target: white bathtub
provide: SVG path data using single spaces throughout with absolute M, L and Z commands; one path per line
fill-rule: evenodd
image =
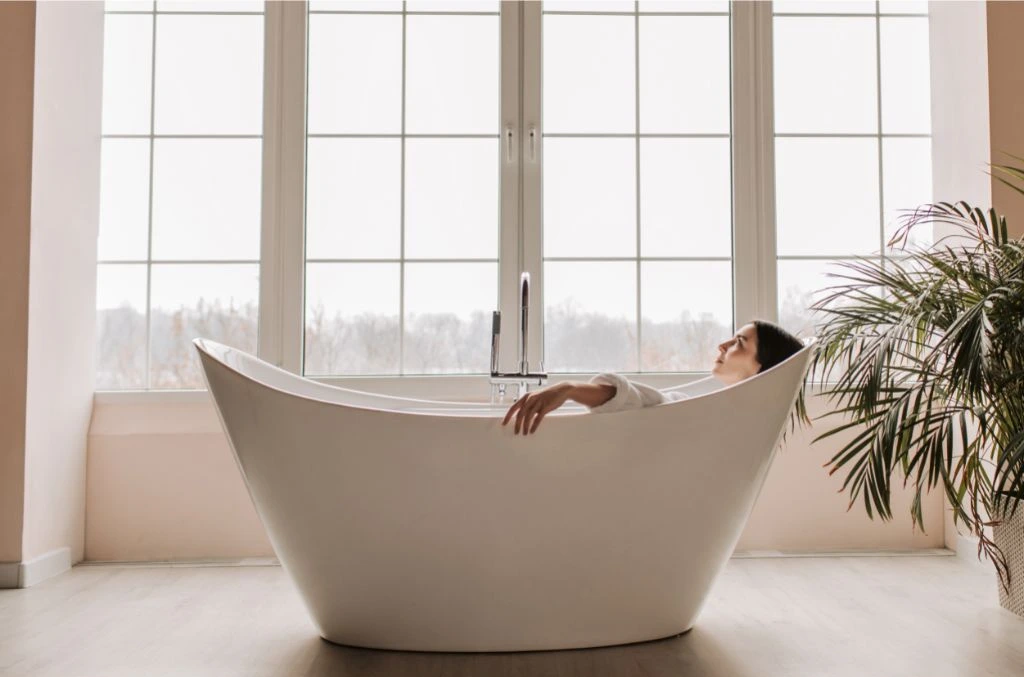
M 681 387 L 694 397 L 639 410 L 596 415 L 571 406 L 549 414 L 533 436 L 517 436 L 500 422 L 508 407 L 399 398 L 337 388 L 300 378 L 249 355 L 208 340 L 196 339 L 206 378 L 248 489 L 280 562 L 294 582 L 324 640 L 362 647 L 430 651 L 513 651 L 594 647 L 663 638 L 691 629 L 711 587 L 733 551 L 762 486 L 808 362 L 810 346 L 780 365 L 738 384 L 723 388 L 712 377 Z

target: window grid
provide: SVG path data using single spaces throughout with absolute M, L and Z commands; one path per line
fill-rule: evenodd
M 500 263 L 499 258 L 429 258 L 407 257 L 405 249 L 406 165 L 406 139 L 449 139 L 453 138 L 492 139 L 500 142 L 501 134 L 465 133 L 406 133 L 407 65 L 407 15 L 475 16 L 500 16 L 500 11 L 416 11 L 407 9 L 408 3 L 403 1 L 403 9 L 390 11 L 358 10 L 306 10 L 307 37 L 310 33 L 310 23 L 314 15 L 381 15 L 396 16 L 400 14 L 402 18 L 401 40 L 400 129 L 399 133 L 305 133 L 306 156 L 308 170 L 308 139 L 328 138 L 399 139 L 399 258 L 308 258 L 304 255 L 303 275 L 304 287 L 309 263 L 399 263 L 398 349 L 397 376 L 405 376 L 405 291 L 406 263 Z M 303 312 L 303 336 L 305 333 L 306 311 L 304 307 Z M 304 337 L 301 351 L 305 356 L 307 345 Z M 307 64 L 309 60 L 309 43 L 307 39 L 306 48 Z M 309 106 L 306 106 L 306 124 L 308 129 Z M 370 376 L 375 374 L 358 374 L 353 377 Z M 317 378 L 330 378 L 338 376 L 317 376 Z M 305 373 L 305 358 L 301 372 Z
M 634 133 L 605 133 L 541 132 L 541 138 L 635 138 L 635 237 L 636 255 L 628 257 L 592 257 L 553 256 L 541 255 L 542 264 L 549 262 L 635 262 L 635 325 L 636 337 L 635 358 L 638 373 L 672 373 L 645 370 L 642 359 L 643 337 L 642 292 L 642 263 L 646 261 L 669 261 L 692 262 L 710 261 L 733 262 L 733 256 L 667 257 L 643 256 L 641 246 L 641 159 L 640 154 L 641 138 L 716 138 L 732 140 L 732 133 L 697 133 L 644 133 L 640 131 L 640 40 L 639 21 L 641 16 L 731 17 L 731 12 L 640 11 L 639 0 L 634 0 L 633 11 L 589 11 L 541 10 L 541 15 L 584 16 L 634 16 Z M 731 29 L 729 35 L 729 67 L 731 72 L 732 62 Z M 730 116 L 732 111 L 732 87 L 729 91 L 729 104 Z M 733 282 L 731 294 L 735 306 L 736 289 Z M 730 169 L 734 160 L 730 142 Z M 730 240 L 735 236 L 730 222 Z M 734 206 L 730 205 L 730 210 L 735 221 Z M 545 351 L 542 341 L 541 350 Z
M 97 259 L 97 265 L 119 266 L 144 265 L 146 272 L 144 358 L 144 372 L 141 388 L 147 391 L 152 390 L 152 276 L 153 264 L 167 265 L 180 264 L 223 265 L 260 265 L 261 260 L 221 259 L 154 259 L 152 249 L 153 235 L 154 171 L 154 148 L 156 139 L 263 139 L 263 134 L 159 134 L 155 132 L 155 104 L 158 21 L 159 16 L 191 16 L 198 17 L 221 16 L 265 16 L 264 12 L 248 11 L 230 12 L 170 11 L 155 9 L 132 11 L 118 10 L 104 10 L 104 15 L 141 16 L 150 16 L 150 59 L 149 132 L 145 134 L 100 133 L 101 142 L 105 139 L 133 139 L 148 140 L 148 182 L 146 259 Z
M 263 138 L 263 135 L 159 135 L 153 133 L 155 88 L 156 48 L 156 15 L 182 16 L 190 14 L 206 16 L 221 14 L 239 16 L 248 14 L 263 15 L 263 12 L 180 12 L 153 10 L 138 12 L 114 10 L 106 14 L 151 15 L 152 48 L 149 134 L 103 134 L 102 138 L 126 138 L 149 139 L 149 178 L 147 253 L 147 260 L 103 260 L 100 264 L 146 264 L 146 377 L 147 388 L 150 380 L 151 332 L 150 294 L 152 263 L 152 235 L 154 138 Z M 884 138 L 931 138 L 932 134 L 884 133 L 881 124 L 881 66 L 880 49 L 882 17 L 927 17 L 928 13 L 885 13 L 876 1 L 875 13 L 876 71 L 878 129 L 876 134 L 797 134 L 789 133 L 775 134 L 774 138 L 801 137 L 878 137 L 880 240 L 884 244 L 884 199 L 882 143 Z M 403 271 L 402 291 L 399 304 L 404 304 L 404 241 L 405 137 L 471 136 L 488 138 L 494 135 L 405 135 L 405 15 L 410 14 L 495 14 L 495 12 L 426 12 L 406 11 L 402 9 L 402 133 L 398 135 L 364 134 L 310 134 L 305 138 L 330 137 L 401 137 L 402 196 L 401 217 L 401 255 L 399 259 L 307 259 L 304 263 L 321 262 L 374 262 L 379 261 L 398 262 Z M 614 260 L 637 261 L 637 271 L 641 260 L 712 260 L 731 261 L 733 257 L 641 257 L 639 247 L 640 209 L 639 176 L 640 168 L 637 157 L 637 257 L 584 258 L 566 257 L 544 257 L 545 261 L 575 260 L 586 261 Z M 545 135 L 554 137 L 565 136 L 635 136 L 638 149 L 640 137 L 708 137 L 731 138 L 731 134 L 700 135 L 680 134 L 639 134 L 638 76 L 636 80 L 637 103 L 636 120 L 637 134 L 556 134 Z M 730 14 L 719 12 L 642 12 L 635 3 L 633 13 L 636 17 L 635 28 L 638 32 L 639 16 L 657 15 L 720 16 Z M 776 257 L 776 261 L 783 260 L 840 260 L 861 258 L 855 255 L 828 256 L 790 255 Z M 781 12 L 774 16 L 852 17 L 865 18 L 873 15 L 856 13 L 844 14 L 789 13 Z M 253 264 L 261 261 L 168 260 L 157 263 L 218 263 Z M 396 14 L 399 12 L 353 11 L 314 11 L 307 14 Z M 591 14 L 629 14 L 629 12 L 565 12 L 553 11 L 548 14 L 568 14 L 576 16 Z M 451 262 L 465 262 L 495 261 L 495 259 L 452 259 Z M 637 293 L 637 316 L 640 317 L 640 289 L 638 276 Z M 415 262 L 448 262 L 440 259 L 416 259 Z M 400 321 L 404 322 L 404 307 L 400 307 Z M 399 333 L 400 341 L 404 339 L 404 327 Z M 734 56 L 730 46 L 730 63 Z M 305 351 L 301 341 L 299 353 Z M 638 38 L 634 48 L 639 49 Z M 733 286 L 734 297 L 738 290 Z M 635 66 L 639 69 L 639 58 Z
M 777 256 L 777 261 L 813 261 L 826 262 L 850 260 L 865 258 L 879 261 L 884 267 L 890 259 L 895 260 L 904 259 L 905 255 L 891 254 L 886 251 L 885 184 L 883 145 L 885 138 L 917 138 L 932 139 L 932 133 L 911 133 L 903 132 L 887 133 L 883 128 L 881 24 L 883 18 L 911 17 L 928 19 L 928 12 L 915 13 L 907 12 L 890 13 L 882 11 L 882 0 L 875 0 L 875 9 L 873 13 L 824 13 L 802 12 L 773 12 L 774 17 L 826 18 L 874 18 L 875 30 L 875 57 L 876 119 L 877 131 L 873 133 L 774 133 L 775 138 L 877 138 L 878 201 L 879 252 L 863 255 L 783 255 Z M 778 301 L 781 310 L 781 297 Z

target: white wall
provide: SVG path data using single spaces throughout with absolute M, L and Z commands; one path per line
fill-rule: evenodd
M 26 462 L 24 560 L 30 560 L 59 548 L 69 548 L 72 561 L 81 560 L 84 552 L 86 438 L 91 415 L 94 376 L 96 253 L 98 234 L 103 33 L 103 2 L 43 2 L 36 4 L 36 33 L 29 304 L 25 446 Z
M 986 3 L 966 1 L 930 2 L 930 4 L 930 31 L 933 144 L 933 183 L 935 200 L 954 202 L 961 200 L 986 208 L 992 204 L 992 182 L 987 172 L 990 159 L 988 24 Z M 944 504 L 944 529 L 946 546 L 965 556 L 976 557 L 974 549 L 977 539 L 972 537 L 960 538 L 953 522 L 951 509 L 947 500 Z M 958 528 L 967 535 L 964 524 Z

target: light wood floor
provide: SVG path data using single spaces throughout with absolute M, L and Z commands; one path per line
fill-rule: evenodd
M 0 590 L 0 674 L 4 677 L 71 677 L 246 676 L 470 677 L 604 675 L 735 677 L 803 676 L 1016 677 L 1024 676 L 1024 620 L 999 607 L 993 574 L 950 556 L 734 558 L 728 564 L 691 633 L 660 641 L 589 650 L 492 654 L 438 654 L 370 650 L 338 646 L 320 639 L 282 568 L 274 566 L 81 566 L 26 590 Z

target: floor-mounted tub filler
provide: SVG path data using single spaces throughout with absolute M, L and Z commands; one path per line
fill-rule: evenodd
M 693 397 L 642 409 L 596 414 L 567 406 L 548 415 L 536 433 L 525 437 L 500 424 L 508 405 L 454 403 L 377 395 L 320 384 L 275 367 L 248 354 L 205 339 L 195 339 L 208 384 L 248 490 L 280 562 L 293 581 L 323 639 L 360 647 L 428 651 L 522 651 L 593 647 L 657 639 L 684 633 L 693 626 L 711 587 L 731 555 L 761 489 L 809 362 L 811 342 L 782 364 L 727 388 L 710 377 L 679 387 Z

